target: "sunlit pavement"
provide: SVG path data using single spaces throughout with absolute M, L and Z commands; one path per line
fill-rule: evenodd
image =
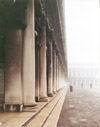
M 62 109 L 58 123 L 58 126 L 56 127 L 100 127 L 100 87 L 92 87 L 92 89 L 88 87 L 78 88 L 74 86 L 73 88 L 73 92 L 68 92 L 68 94 L 66 96 L 65 101 L 63 105 Z

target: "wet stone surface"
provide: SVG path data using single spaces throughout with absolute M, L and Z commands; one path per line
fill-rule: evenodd
M 68 92 L 65 99 L 62 109 L 59 119 L 57 127 L 100 127 L 100 92 L 97 92 L 96 90 L 85 88 L 74 88 L 73 92 Z

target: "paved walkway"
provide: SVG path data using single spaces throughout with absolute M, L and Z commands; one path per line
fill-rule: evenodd
M 24 126 L 29 127 L 56 127 L 60 112 L 61 112 L 62 106 L 66 95 L 67 87 L 63 87 L 65 88 L 58 90 L 60 91 L 56 93 L 53 97 L 49 97 L 49 101 L 47 102 L 39 102 L 37 103 L 38 107 L 35 109 L 31 109 L 31 107 L 29 111 L 29 108 L 27 112 L 24 108 L 24 112 L 0 112 L 0 127 L 20 127 Z M 57 117 L 54 115 L 57 114 Z M 58 111 L 59 109 L 59 113 Z
M 68 92 L 68 94 L 66 96 L 62 109 L 58 123 L 57 127 L 100 127 L 100 92 L 98 92 L 98 89 L 100 89 L 99 87 L 96 92 L 91 89 L 87 88 L 74 88 L 74 91 L 72 92 Z

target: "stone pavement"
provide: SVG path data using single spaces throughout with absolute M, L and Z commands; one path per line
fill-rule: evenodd
M 59 113 L 60 115 L 61 110 L 64 100 L 66 94 L 67 88 L 65 88 L 59 93 L 61 94 L 57 94 L 59 95 L 51 101 L 39 114 L 36 115 L 38 116 L 36 116 L 32 119 L 31 120 L 27 125 L 27 123 L 22 126 L 26 127 L 24 126 L 31 127 L 55 127 L 57 126 L 57 122 L 59 118 Z M 58 115 L 58 119 L 57 117 Z
M 59 119 L 57 127 L 100 127 L 100 91 L 98 91 L 100 88 L 97 89 L 97 91 L 92 89 L 86 88 L 78 88 L 74 87 L 73 92 L 68 92 L 68 94 L 66 95 L 64 103 L 62 109 Z

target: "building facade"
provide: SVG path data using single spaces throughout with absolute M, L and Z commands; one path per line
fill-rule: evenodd
M 68 73 L 69 80 L 70 84 L 78 86 L 90 86 L 92 83 L 92 86 L 100 86 L 100 69 L 98 68 L 85 68 L 87 69 L 83 68 L 69 68 Z

